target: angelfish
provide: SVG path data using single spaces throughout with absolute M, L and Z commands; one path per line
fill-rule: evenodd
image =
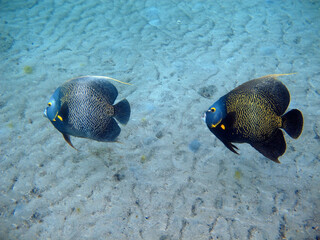
M 85 138 L 106 142 L 115 141 L 121 130 L 117 122 L 125 125 L 129 120 L 131 111 L 129 102 L 125 99 L 115 104 L 114 103 L 118 95 L 116 87 L 107 80 L 121 81 L 112 78 L 101 76 L 84 76 L 76 78 L 67 81 L 57 88 L 49 100 L 45 109 L 44 114 L 51 122 L 56 129 L 61 132 L 64 138 L 70 146 L 74 147 L 71 142 L 70 136 Z
M 217 101 L 203 114 L 203 118 L 209 129 L 228 149 L 235 153 L 237 148 L 233 143 L 248 143 L 266 157 L 275 162 L 280 163 L 278 158 L 284 154 L 286 150 L 286 143 L 282 129 L 291 137 L 295 139 L 299 137 L 303 129 L 303 114 L 297 109 L 293 109 L 285 113 L 288 107 L 290 100 L 290 95 L 288 90 L 284 84 L 277 79 L 278 76 L 289 74 L 273 74 L 248 81 L 232 90 Z

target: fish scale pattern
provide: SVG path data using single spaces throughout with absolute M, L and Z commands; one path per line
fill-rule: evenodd
M 281 117 L 276 115 L 274 109 L 272 101 L 268 98 L 262 93 L 252 94 L 249 92 L 244 92 L 242 93 L 237 91 L 237 94 L 231 93 L 226 97 L 226 101 L 227 113 L 234 112 L 236 116 L 236 118 L 232 127 L 237 130 L 237 134 L 243 135 L 243 138 L 253 142 L 261 142 L 265 141 L 271 137 L 274 133 L 274 131 L 281 127 L 282 123 Z
M 96 90 L 90 81 L 87 82 L 82 80 L 83 81 L 74 81 L 73 83 L 68 82 L 60 87 L 64 97 L 61 100 L 61 107 L 65 104 L 67 105 L 67 119 L 68 125 L 80 133 L 83 133 L 85 137 L 101 138 L 105 135 L 107 127 L 109 123 L 111 118 L 114 114 L 114 110 L 113 106 L 109 104 L 110 100 L 107 95 L 102 95 L 101 92 Z

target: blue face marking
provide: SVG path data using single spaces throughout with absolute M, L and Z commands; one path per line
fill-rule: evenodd
M 205 113 L 206 117 L 205 119 L 206 123 L 209 128 L 213 128 L 217 126 L 226 116 L 226 114 L 225 105 L 221 99 L 219 99 L 219 100 L 209 107 L 209 108 Z
M 56 121 L 57 116 L 61 106 L 60 105 L 60 101 L 59 97 L 60 93 L 60 88 L 58 88 L 51 97 L 48 102 L 48 106 L 46 107 L 44 111 L 44 115 L 51 121 Z

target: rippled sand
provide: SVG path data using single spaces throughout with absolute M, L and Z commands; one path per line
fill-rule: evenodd
M 0 95 L 0 239 L 256 239 L 315 239 L 319 234 L 320 152 L 319 148 L 320 130 L 320 92 L 319 1 L 164 1 L 88 1 L 0 1 L 0 53 L 1 64 Z M 305 119 L 304 132 L 297 141 L 286 135 L 287 151 L 278 164 L 266 159 L 247 144 L 238 144 L 240 155 L 233 154 L 209 131 L 201 119 L 202 112 L 221 96 L 245 81 L 268 74 L 292 72 L 298 74 L 280 77 L 292 94 L 290 108 L 298 108 L 303 112 Z M 130 86 L 114 83 L 119 91 L 119 99 L 126 97 L 132 105 L 132 116 L 127 126 L 123 127 L 118 143 L 101 143 L 85 139 L 72 138 L 73 145 L 81 150 L 77 152 L 66 144 L 62 136 L 42 115 L 48 99 L 56 88 L 68 79 L 83 75 L 107 75 L 134 85 Z M 190 149 L 190 143 L 196 140 L 200 146 L 198 150 Z M 31 66 L 31 73 L 24 69 Z

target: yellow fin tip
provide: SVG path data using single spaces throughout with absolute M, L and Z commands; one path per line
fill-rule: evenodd
M 109 77 L 105 76 L 97 76 L 85 75 L 87 76 L 83 76 L 72 78 L 66 81 L 68 82 L 75 79 L 87 77 L 97 78 L 101 78 L 110 80 L 114 81 L 127 85 L 132 85 L 132 84 L 124 82 L 121 81 L 114 78 Z
M 297 72 L 293 73 L 289 73 L 279 74 L 271 74 L 257 78 L 260 79 L 269 77 L 273 77 L 276 78 L 280 76 L 290 75 L 297 74 Z
M 127 85 L 132 85 L 132 84 L 124 82 L 121 81 L 114 78 L 109 77 L 105 76 L 87 76 L 90 77 L 102 78 L 114 81 Z

